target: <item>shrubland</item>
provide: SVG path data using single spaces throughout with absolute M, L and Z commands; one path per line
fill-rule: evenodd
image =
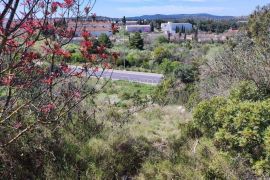
M 38 67 L 49 68 L 49 74 L 59 71 L 58 64 L 64 61 L 64 65 L 78 63 L 86 66 L 89 62 L 89 54 L 110 58 L 118 68 L 137 69 L 165 74 L 165 80 L 158 86 L 145 85 L 123 81 L 110 81 L 92 78 L 84 78 L 77 74 L 66 79 L 59 77 L 54 79 L 63 82 L 52 87 L 50 81 L 32 85 L 30 91 L 11 86 L 10 82 L 1 73 L 0 102 L 4 102 L 11 90 L 15 90 L 17 96 L 8 103 L 7 108 L 1 111 L 1 116 L 6 117 L 4 121 L 1 120 L 0 171 L 2 179 L 267 179 L 270 175 L 270 130 L 269 43 L 265 40 L 269 37 L 268 5 L 257 10 L 250 18 L 248 26 L 236 36 L 224 43 L 203 44 L 195 42 L 170 43 L 161 37 L 147 45 L 143 42 L 144 34 L 131 34 L 120 31 L 115 37 L 125 36 L 124 40 L 116 43 L 103 34 L 98 40 L 85 35 L 85 44 L 91 43 L 91 47 L 82 54 L 80 49 L 88 47 L 71 44 L 61 46 L 56 57 L 40 52 L 39 56 L 45 56 L 49 59 Z M 57 103 L 58 96 L 68 109 L 61 120 L 55 118 L 63 105 L 55 106 L 47 102 Z M 8 111 L 32 97 L 33 100 L 31 107 L 26 105 L 14 111 Z M 32 74 L 28 74 L 33 79 L 46 79 L 48 74 Z M 101 68 L 108 65 L 107 61 L 101 62 L 90 67 Z M 39 99 L 33 98 L 36 94 L 44 89 L 48 91 Z M 32 48 L 36 53 L 45 41 L 40 41 Z M 73 90 L 72 101 L 66 101 L 70 96 L 70 90 L 80 89 L 80 94 Z M 87 94 L 82 102 L 77 103 L 79 96 Z M 119 54 L 119 59 L 113 58 L 112 52 Z M 130 43 L 128 47 L 124 46 L 130 36 Z M 60 70 L 65 71 L 66 66 L 61 65 Z M 24 76 L 19 72 L 16 77 Z M 205 28 L 202 23 L 200 28 Z

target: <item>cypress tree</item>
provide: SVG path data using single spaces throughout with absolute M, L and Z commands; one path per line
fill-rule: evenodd
M 126 25 L 126 18 L 127 17 L 123 16 L 122 21 L 123 25 Z

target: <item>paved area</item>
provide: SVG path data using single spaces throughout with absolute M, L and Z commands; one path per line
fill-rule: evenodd
M 91 71 L 90 70 L 88 75 L 105 78 L 107 79 L 118 80 L 123 80 L 127 81 L 140 83 L 145 84 L 149 84 L 156 85 L 160 84 L 164 77 L 162 74 L 150 73 L 138 72 L 130 71 L 112 70 L 105 70 L 104 72 L 100 70 L 96 72 Z M 76 72 L 82 71 L 80 70 L 83 68 L 76 66 L 69 66 Z

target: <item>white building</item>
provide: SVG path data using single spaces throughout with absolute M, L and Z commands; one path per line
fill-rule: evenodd
M 149 25 L 127 25 L 126 27 L 126 31 L 129 32 L 151 32 L 151 26 Z
M 166 33 L 166 34 L 171 33 L 171 34 L 175 34 L 176 32 L 177 26 L 181 32 L 182 28 L 183 29 L 187 32 L 188 32 L 192 31 L 193 27 L 192 24 L 188 23 L 175 23 L 169 22 L 167 23 L 162 23 L 161 26 L 162 31 Z

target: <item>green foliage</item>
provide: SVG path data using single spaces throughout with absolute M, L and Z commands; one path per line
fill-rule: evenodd
M 172 73 L 173 71 L 174 73 L 175 68 L 176 70 L 179 65 L 180 67 L 180 63 L 177 61 L 173 61 L 173 62 L 168 59 L 163 59 L 162 63 L 159 65 L 159 68 L 160 70 L 163 74 L 168 75 Z
M 222 108 L 225 104 L 226 106 L 227 102 L 224 98 L 217 97 L 208 101 L 204 101 L 199 104 L 195 109 L 193 112 L 193 116 L 194 122 L 202 131 L 205 135 L 209 137 L 213 137 L 216 132 L 222 127 L 222 120 L 217 119 L 215 116 L 215 115 L 219 108 Z
M 194 122 L 201 130 L 205 136 L 212 138 L 216 147 L 221 150 L 227 152 L 232 156 L 239 154 L 242 158 L 246 159 L 256 174 L 260 176 L 265 175 L 269 175 L 269 142 L 270 112 L 269 110 L 270 106 L 270 100 L 262 100 L 268 97 L 261 93 L 255 85 L 249 82 L 242 82 L 236 88 L 232 89 L 229 100 L 225 100 L 224 98 L 217 97 L 200 103 L 195 109 L 193 113 Z M 208 175 L 212 175 L 212 171 Z
M 169 78 L 169 79 L 164 80 L 161 85 L 160 84 L 156 90 L 155 90 L 153 98 L 154 102 L 158 103 L 159 104 L 165 105 L 170 101 L 169 98 L 168 94 L 173 85 L 174 78 L 173 80 L 173 78 Z
M 174 71 L 174 73 L 173 71 L 175 77 L 181 79 L 182 82 L 185 83 L 192 83 L 196 81 L 198 74 L 198 70 L 192 65 L 182 64 L 184 65 L 178 66 L 177 67 Z
M 266 150 L 262 145 L 265 138 L 264 135 L 267 135 L 267 129 L 270 125 L 270 114 L 269 110 L 270 106 L 270 102 L 268 99 L 267 101 L 257 102 L 242 102 L 238 104 L 231 104 L 220 109 L 216 114 L 216 118 L 222 120 L 223 122 L 222 128 L 217 132 L 215 136 L 216 146 L 224 150 L 231 152 L 232 154 L 236 154 L 240 152 L 242 156 L 248 159 L 252 165 L 256 165 L 253 168 L 258 172 L 262 171 L 264 173 L 268 173 L 263 169 L 267 169 L 269 170 L 267 166 L 262 166 L 262 162 L 264 162 L 260 160 L 264 158 L 266 162 L 269 159 L 265 159 Z
M 162 35 L 163 36 L 159 36 L 156 40 L 157 43 L 161 44 L 165 43 L 169 43 L 168 37 L 167 39 L 166 37 Z
M 130 48 L 135 49 L 143 50 L 144 46 L 144 41 L 140 34 L 140 33 L 136 32 L 132 37 L 131 35 L 129 43 Z
M 79 46 L 75 44 L 69 44 L 63 47 L 65 48 L 65 49 L 71 53 L 74 53 L 78 52 L 79 48 Z
M 154 59 L 158 64 L 162 63 L 162 60 L 166 58 L 170 59 L 171 58 L 171 54 L 168 50 L 163 47 L 159 46 L 160 47 L 156 47 L 153 52 Z
M 262 89 L 259 89 L 254 83 L 247 81 L 242 81 L 244 82 L 240 82 L 236 87 L 231 90 L 229 98 L 233 100 L 242 101 L 256 101 L 266 99 L 268 96 L 266 92 Z
M 250 16 L 248 24 L 248 32 L 249 36 L 255 39 L 257 43 L 266 47 L 267 45 L 269 48 L 269 37 L 270 15 L 270 5 L 265 5 L 267 6 L 259 7 L 257 8 L 254 13 Z
M 102 33 L 98 38 L 98 40 L 99 44 L 100 44 L 108 48 L 111 48 L 112 47 L 112 43 L 108 36 L 106 35 L 108 34 Z
M 83 57 L 81 53 L 73 53 L 71 56 L 71 61 L 74 62 L 81 63 L 85 63 L 86 61 L 84 57 Z
M 232 28 L 236 28 L 239 26 L 237 25 L 235 20 L 225 20 L 219 21 L 207 20 L 203 20 L 198 23 L 198 26 L 199 30 L 209 32 L 217 33 L 221 33 L 225 32 L 225 31 L 230 29 L 232 26 Z
M 126 62 L 128 66 L 134 66 L 138 67 L 147 66 L 144 64 L 148 64 L 148 63 L 151 58 L 151 54 L 150 52 L 146 50 L 142 51 L 138 50 L 130 50 L 126 57 L 127 62 Z

